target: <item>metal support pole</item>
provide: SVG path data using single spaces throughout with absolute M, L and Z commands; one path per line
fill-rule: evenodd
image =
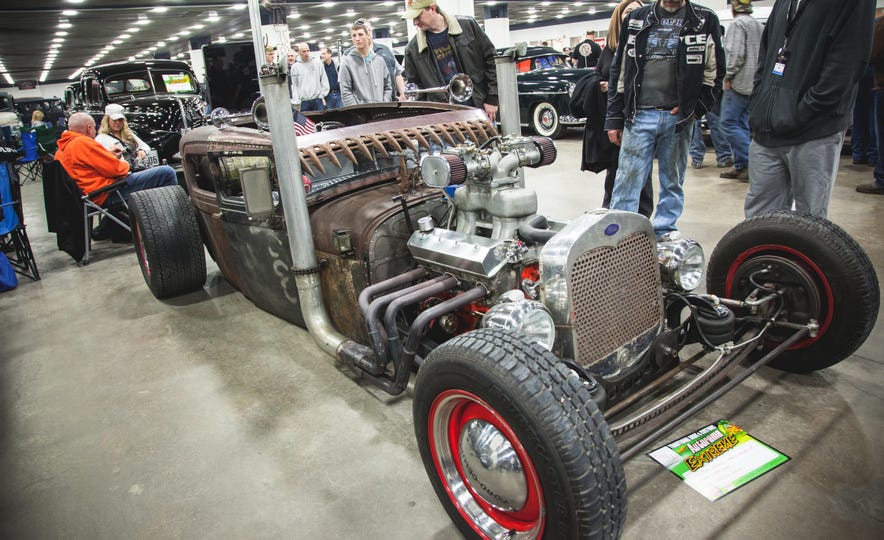
M 305 194 L 301 180 L 302 174 L 291 106 L 289 99 L 287 70 L 284 57 L 278 65 L 265 65 L 259 8 L 259 0 L 249 0 L 248 5 L 253 37 L 253 42 L 259 73 L 261 92 L 264 97 L 280 191 L 292 260 L 302 313 L 308 329 L 321 348 L 335 356 L 338 348 L 346 338 L 338 333 L 332 326 L 322 300 L 318 270 Z

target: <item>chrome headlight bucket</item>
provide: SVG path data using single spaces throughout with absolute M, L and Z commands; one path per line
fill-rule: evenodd
M 701 246 L 694 240 L 683 238 L 677 230 L 665 234 L 657 239 L 657 252 L 662 284 L 665 288 L 685 292 L 689 292 L 699 286 L 703 277 L 705 265 L 705 257 Z
M 527 336 L 529 340 L 537 342 L 545 348 L 551 351 L 555 340 L 555 325 L 551 315 L 545 306 L 540 302 L 526 299 L 523 293 L 517 290 L 513 290 L 502 294 L 497 304 L 490 308 L 483 318 L 481 326 L 485 328 L 497 328 Z

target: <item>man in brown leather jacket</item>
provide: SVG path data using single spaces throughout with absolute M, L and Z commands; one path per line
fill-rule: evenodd
M 494 45 L 472 17 L 448 15 L 441 10 L 434 0 L 407 0 L 403 19 L 411 20 L 418 31 L 405 49 L 404 74 L 406 81 L 417 84 L 421 88 L 445 87 L 455 74 L 464 73 L 472 79 L 473 85 L 472 101 L 475 106 L 483 108 L 490 119 L 494 120 L 498 107 L 498 97 L 496 71 L 494 59 L 495 51 Z M 427 94 L 426 99 L 441 99 Z

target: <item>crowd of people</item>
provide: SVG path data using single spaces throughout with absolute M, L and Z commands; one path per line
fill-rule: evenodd
M 702 167 L 706 148 L 699 129 L 703 117 L 710 129 L 722 178 L 749 182 L 744 211 L 747 218 L 771 210 L 793 209 L 825 218 L 847 127 L 853 122 L 854 162 L 875 166 L 874 182 L 856 188 L 863 193 L 884 194 L 884 160 L 878 160 L 881 137 L 874 139 L 884 116 L 884 43 L 881 20 L 873 22 L 874 0 L 777 0 L 764 27 L 753 15 L 752 0 L 730 0 L 734 19 L 725 33 L 715 12 L 688 0 L 622 0 L 613 11 L 604 48 L 597 43 L 593 32 L 567 53 L 574 66 L 593 69 L 572 94 L 572 109 L 587 117 L 581 170 L 606 171 L 604 207 L 642 213 L 651 219 L 658 236 L 675 232 L 685 203 L 683 186 L 689 158 L 693 167 Z M 406 81 L 422 88 L 446 86 L 459 72 L 469 75 L 474 85 L 470 103 L 495 120 L 499 103 L 493 44 L 474 18 L 447 14 L 432 0 L 408 0 L 402 19 L 410 20 L 417 31 L 406 47 L 402 66 L 388 46 L 375 42 L 372 24 L 363 18 L 350 25 L 352 44 L 336 66 L 330 49 L 324 48 L 315 60 L 307 43 L 298 43 L 288 54 L 292 107 L 301 111 L 319 111 L 357 104 L 404 100 Z M 130 174 L 151 149 L 128 129 L 121 106 L 109 105 L 98 132 L 90 116 L 77 112 L 59 143 L 59 160 L 74 178 L 84 178 L 84 192 L 123 176 L 132 181 L 128 191 L 175 183 L 174 172 L 168 168 Z M 659 185 L 655 206 L 652 179 L 655 158 Z M 421 99 L 446 99 L 427 94 Z M 268 63 L 275 53 L 268 47 Z
M 584 138 L 584 170 L 608 169 L 604 207 L 646 213 L 652 163 L 657 159 L 659 191 L 652 222 L 658 236 L 673 233 L 684 206 L 683 184 L 689 158 L 693 167 L 702 168 L 706 147 L 699 127 L 704 116 L 714 144 L 717 166 L 728 169 L 719 176 L 749 183 L 744 209 L 747 218 L 769 211 L 793 209 L 820 217 L 826 217 L 847 127 L 854 122 L 854 163 L 876 165 L 874 183 L 858 186 L 857 192 L 884 194 L 884 171 L 869 143 L 873 131 L 872 94 L 854 110 L 855 96 L 865 73 L 867 89 L 880 88 L 882 56 L 881 20 L 874 22 L 876 40 L 873 48 L 874 1 L 843 2 L 839 0 L 777 0 L 764 26 L 753 17 L 752 0 L 730 0 L 733 20 L 725 33 L 715 12 L 687 0 L 657 0 L 646 5 L 639 0 L 622 0 L 613 13 L 607 45 L 599 60 L 600 82 L 590 87 L 576 87 L 571 106 L 588 107 L 603 98 L 607 104 L 603 129 L 590 115 Z M 607 157 L 607 161 L 598 158 L 589 166 L 587 155 Z M 603 57 L 612 56 L 609 68 Z M 620 32 L 613 40 L 610 32 Z

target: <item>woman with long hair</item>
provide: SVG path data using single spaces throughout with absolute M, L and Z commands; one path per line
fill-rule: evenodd
M 112 152 L 129 162 L 133 169 L 146 168 L 142 162 L 151 152 L 150 147 L 136 135 L 129 127 L 121 105 L 115 104 L 105 106 L 105 114 L 101 121 L 95 140 Z

